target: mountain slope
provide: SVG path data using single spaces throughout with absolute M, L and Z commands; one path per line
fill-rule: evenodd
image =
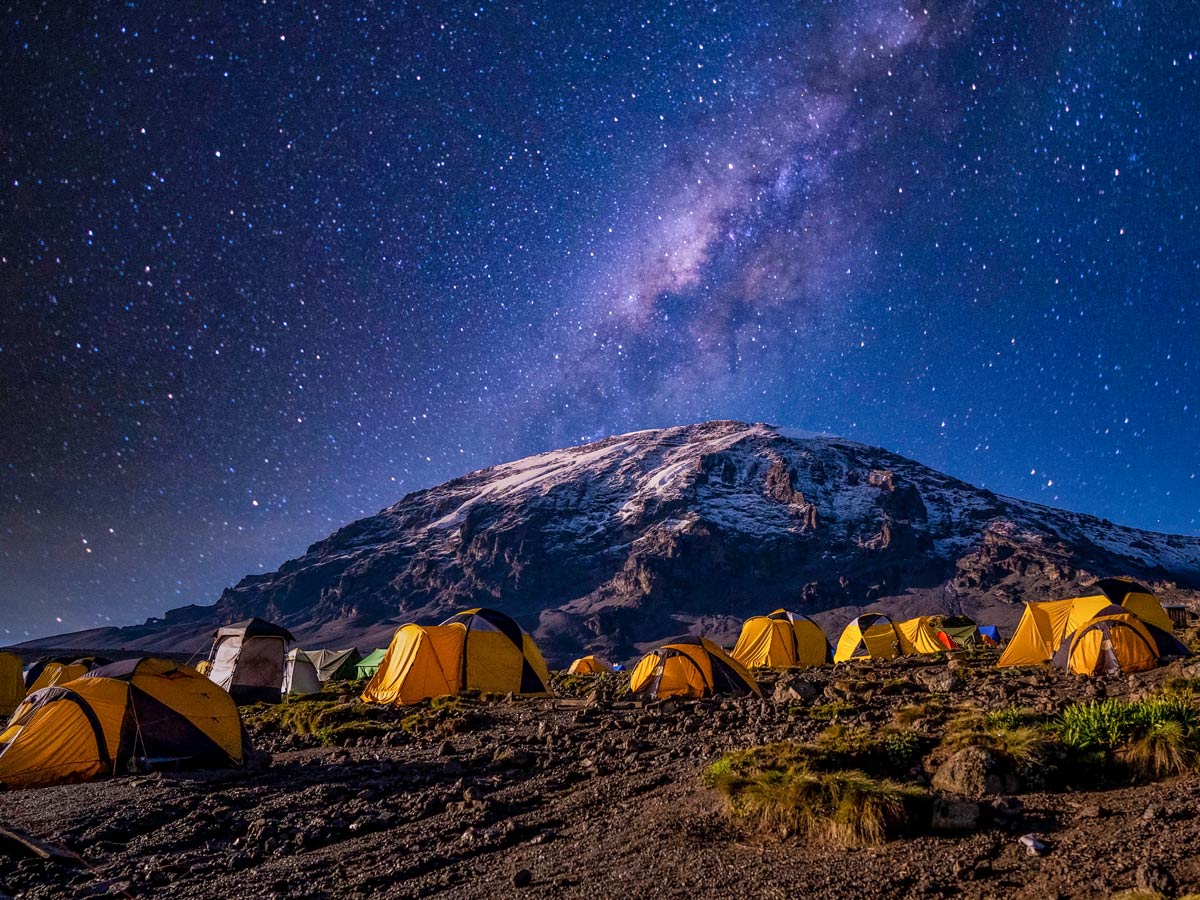
M 275 572 L 250 576 L 224 592 L 213 609 L 190 607 L 168 614 L 166 625 L 205 627 L 257 614 L 289 626 L 304 643 L 380 645 L 400 621 L 436 621 L 458 608 L 485 604 L 504 609 L 536 633 L 548 657 L 560 662 L 588 649 L 624 658 L 668 636 L 697 631 L 729 639 L 745 616 L 783 606 L 814 614 L 833 630 L 870 603 L 897 612 L 967 612 L 1005 625 L 1016 620 L 1022 600 L 1066 596 L 1105 574 L 1129 574 L 1166 593 L 1200 588 L 1200 538 L 1162 535 L 1119 526 L 1091 517 L 997 496 L 884 450 L 829 436 L 805 434 L 762 424 L 713 422 L 622 435 L 489 468 L 410 495 L 383 511 L 342 528 Z M 110 636 L 153 643 L 158 622 L 119 631 Z

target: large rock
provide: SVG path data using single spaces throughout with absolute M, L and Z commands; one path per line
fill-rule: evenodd
M 1004 793 L 1013 793 L 1020 787 L 1012 775 L 1003 771 L 1003 767 L 994 755 L 985 749 L 977 747 L 967 747 L 950 756 L 936 771 L 931 782 L 934 789 L 942 793 L 956 796 L 977 798 Z

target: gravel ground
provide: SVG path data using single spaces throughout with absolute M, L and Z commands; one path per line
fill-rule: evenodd
M 0 891 L 19 898 L 118 896 L 190 898 L 243 897 L 621 897 L 651 893 L 657 897 L 947 897 L 986 898 L 1105 897 L 1139 883 L 1159 883 L 1171 895 L 1200 890 L 1200 779 L 1192 777 L 1101 791 L 1026 793 L 997 801 L 1005 811 L 965 834 L 898 839 L 870 849 L 842 850 L 745 830 L 724 817 L 719 797 L 702 784 L 702 771 L 725 750 L 786 738 L 810 740 L 829 722 L 811 716 L 811 704 L 792 699 L 634 705 L 604 700 L 498 702 L 474 706 L 471 731 L 394 732 L 347 747 L 323 747 L 286 734 L 258 732 L 257 743 L 274 753 L 273 765 L 260 772 L 161 773 L 0 795 L 0 821 L 81 855 L 83 865 L 37 859 L 0 842 Z M 1014 702 L 1051 711 L 1078 697 L 1143 693 L 1181 668 L 1107 681 L 1084 681 L 1050 673 L 963 667 L 950 687 L 952 701 L 988 707 Z M 899 707 L 929 698 L 925 683 L 941 686 L 946 666 L 900 661 L 864 669 L 815 669 L 800 675 L 824 704 L 853 688 L 856 695 L 845 718 L 853 724 L 882 725 Z M 1049 851 L 1030 857 L 1017 840 L 1031 830 L 1043 835 Z

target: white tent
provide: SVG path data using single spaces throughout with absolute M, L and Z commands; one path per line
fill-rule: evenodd
M 322 685 L 317 668 L 307 652 L 300 649 L 292 649 L 288 654 L 283 678 L 282 693 L 289 695 L 306 695 L 320 693 L 322 689 Z
M 284 675 L 287 646 L 293 637 L 287 630 L 258 618 L 251 619 L 221 627 L 216 633 L 210 659 L 212 667 L 208 675 L 211 680 L 229 692 L 238 704 L 258 702 L 280 703 Z

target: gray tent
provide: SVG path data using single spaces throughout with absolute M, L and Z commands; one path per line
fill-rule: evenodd
M 210 656 L 211 668 L 207 677 L 230 693 L 238 704 L 255 702 L 276 703 L 280 702 L 285 670 L 287 645 L 294 639 L 287 630 L 258 618 L 250 619 L 224 626 L 216 631 Z

